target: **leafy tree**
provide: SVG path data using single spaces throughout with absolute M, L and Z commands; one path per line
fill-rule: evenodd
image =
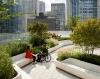
M 80 18 L 76 16 L 72 16 L 68 18 L 67 28 L 68 28 L 73 31 L 80 19 Z
M 93 52 L 95 48 L 96 47 L 100 46 L 100 19 L 89 19 L 82 22 L 79 22 L 74 29 L 71 35 L 71 38 L 73 42 L 74 43 L 83 47 L 85 47 L 86 51 L 89 51 L 87 52 L 93 54 Z
M 28 25 L 27 31 L 28 30 L 31 34 L 35 34 L 34 33 L 40 36 L 43 36 L 48 30 L 47 24 L 45 23 L 38 22 L 34 22 L 29 24 Z
M 34 22 L 27 25 L 29 26 L 27 28 L 28 32 L 30 32 L 30 37 L 31 37 L 29 41 L 32 45 L 33 47 L 35 46 L 38 47 L 36 46 L 40 46 L 44 44 L 45 44 L 46 39 L 47 35 L 47 29 L 48 31 L 47 24 L 45 23 L 38 22 Z
M 23 14 L 19 12 L 20 13 L 14 13 L 10 14 L 10 13 L 9 10 L 10 12 L 9 6 L 13 6 L 17 4 L 14 4 L 12 0 L 8 0 L 8 2 L 7 3 L 3 3 L 2 0 L 0 0 L 0 26 L 2 29 L 4 22 L 5 22 L 13 18 L 14 17 L 22 16 Z

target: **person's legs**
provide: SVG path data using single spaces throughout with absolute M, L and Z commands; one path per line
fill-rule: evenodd
M 33 54 L 33 62 L 35 62 L 36 58 Z
M 40 62 L 41 60 L 41 55 L 39 53 L 37 56 L 37 62 Z

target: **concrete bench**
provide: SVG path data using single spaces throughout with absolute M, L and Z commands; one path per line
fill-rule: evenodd
M 32 59 L 24 58 L 14 63 L 15 64 L 20 67 L 22 67 L 32 62 Z
M 92 64 L 86 62 L 71 58 L 67 59 L 61 62 L 57 61 L 55 61 L 56 67 L 61 69 L 72 74 L 77 76 L 83 79 L 100 79 L 100 66 L 99 66 Z
M 21 54 L 20 54 L 16 56 L 12 57 L 12 61 L 15 62 L 13 63 L 20 67 L 22 67 L 32 62 L 32 59 L 25 58 L 25 53 Z

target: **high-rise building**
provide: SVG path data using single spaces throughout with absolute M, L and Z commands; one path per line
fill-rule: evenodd
M 70 17 L 78 17 L 79 15 L 79 0 L 66 0 L 66 24 L 67 24 Z
M 45 13 L 45 2 L 41 1 L 39 1 L 39 13 Z
M 35 16 L 39 14 L 39 6 L 38 8 L 39 4 L 38 0 L 16 0 L 14 1 L 22 7 L 24 16 L 23 21 L 23 26 L 25 27 L 25 31 L 27 31 L 27 18 L 32 17 L 30 16 Z
M 52 3 L 51 6 L 51 14 L 56 17 L 56 25 L 57 23 L 56 28 L 57 30 L 61 30 L 63 28 L 61 27 L 65 25 L 65 4 L 63 3 Z
M 97 17 L 100 18 L 100 0 L 97 0 Z
M 67 0 L 66 4 L 67 6 L 67 16 L 78 16 L 79 12 L 79 0 Z
M 12 16 L 14 17 L 10 17 L 10 18 L 3 21 L 0 21 L 1 24 L 2 22 L 2 27 L 0 28 L 0 32 L 3 33 L 10 33 L 8 32 L 12 33 L 11 32 L 23 31 L 22 24 L 22 16 Z M 17 5 L 18 4 L 14 5 L 16 4 L 10 5 L 6 4 L 3 6 L 9 9 L 7 13 L 11 15 L 15 15 L 16 14 L 22 13 L 22 9 L 21 6 Z M 7 3 L 9 1 L 7 0 L 3 0 L 4 3 Z M 13 2 L 14 2 L 14 1 L 13 0 Z
M 38 4 L 39 6 L 38 0 L 16 0 L 14 1 L 23 7 L 23 10 L 24 14 L 30 15 L 31 16 L 35 14 L 36 15 L 40 14 L 37 12 L 39 11 Z
M 84 20 L 90 18 L 97 18 L 98 14 L 98 13 L 97 9 L 98 11 L 97 0 L 79 0 L 79 15 L 81 20 Z
M 28 19 L 28 23 L 32 23 L 34 21 L 39 22 L 46 23 L 48 27 L 48 31 L 55 31 L 56 29 L 56 18 L 54 17 L 45 16 L 43 13 L 39 13 L 39 16 L 33 17 L 29 17 Z

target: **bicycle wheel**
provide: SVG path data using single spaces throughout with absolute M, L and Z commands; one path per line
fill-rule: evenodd
M 45 57 L 45 61 L 48 62 L 51 60 L 51 55 L 49 54 Z

